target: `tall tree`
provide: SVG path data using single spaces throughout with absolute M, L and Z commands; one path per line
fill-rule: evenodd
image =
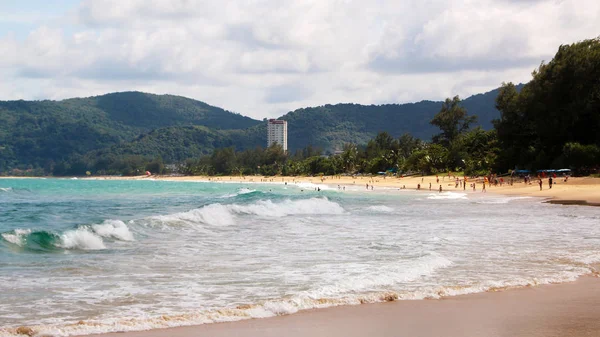
M 433 137 L 433 141 L 447 147 L 457 138 L 459 134 L 469 129 L 470 125 L 476 121 L 477 117 L 475 116 L 468 116 L 466 109 L 461 106 L 459 96 L 455 96 L 453 99 L 447 98 L 443 104 L 440 112 L 429 122 L 433 125 L 437 126 L 441 131 L 441 133 Z
M 600 146 L 600 37 L 568 45 L 561 45 L 553 59 L 548 63 L 543 62 L 533 73 L 533 78 L 517 95 L 511 83 L 504 85 L 497 99 L 497 107 L 501 113 L 501 118 L 495 124 L 502 149 L 499 164 L 504 168 L 512 168 L 516 166 L 538 169 L 551 168 L 559 168 L 567 163 L 566 143 Z

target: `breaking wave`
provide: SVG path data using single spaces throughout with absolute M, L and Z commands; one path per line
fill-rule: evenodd
M 96 224 L 89 226 L 85 225 L 74 229 L 65 231 L 61 233 L 57 233 L 46 231 L 35 231 L 31 229 L 17 229 L 7 232 L 1 234 L 2 239 L 10 244 L 17 246 L 27 251 L 36 252 L 47 252 L 56 251 L 61 249 L 74 250 L 96 250 L 107 249 L 103 238 L 110 238 L 122 241 L 133 241 L 134 238 L 128 227 L 121 220 L 107 220 L 100 224 Z
M 441 193 L 436 193 L 438 194 L 431 193 L 427 198 L 427 199 L 434 200 L 449 200 L 468 199 L 467 194 L 463 193 L 449 192 L 445 192 Z
M 394 212 L 394 209 L 390 207 L 382 205 L 378 205 L 374 206 L 370 206 L 366 209 L 373 212 L 388 213 Z
M 241 304 L 217 309 L 201 310 L 191 310 L 187 312 L 151 316 L 135 317 L 113 317 L 100 320 L 82 320 L 72 323 L 37 325 L 13 327 L 0 327 L 0 336 L 15 337 L 26 335 L 34 336 L 66 336 L 147 330 L 245 320 L 288 315 L 307 310 L 349 305 L 355 305 L 406 300 L 437 299 L 474 293 L 493 292 L 560 282 L 573 281 L 578 276 L 574 274 L 555 278 L 531 279 L 524 279 L 509 281 L 488 281 L 479 283 L 448 285 L 442 286 L 431 285 L 412 290 L 387 290 L 366 292 L 339 296 L 323 296 L 327 291 L 308 292 L 284 297 L 264 300 L 255 303 Z M 449 264 L 441 257 L 439 267 L 443 267 Z M 414 270 L 415 276 L 419 270 Z
M 169 226 L 196 226 L 200 224 L 204 224 L 214 226 L 229 226 L 234 225 L 236 216 L 253 215 L 264 217 L 283 217 L 293 215 L 329 215 L 342 214 L 346 211 L 337 203 L 331 201 L 326 198 L 310 198 L 312 199 L 292 200 L 285 200 L 277 203 L 270 200 L 261 200 L 247 205 L 237 204 L 222 204 L 218 203 L 205 206 L 185 212 L 151 217 L 149 222 Z
M 95 224 L 91 226 L 93 232 L 102 237 L 108 238 L 112 238 L 123 241 L 134 241 L 133 235 L 127 226 L 123 221 L 117 220 L 106 220 L 101 224 Z
M 533 197 L 527 197 L 529 196 L 522 197 L 519 196 L 515 197 L 499 197 L 491 198 L 483 200 L 480 200 L 475 203 L 480 204 L 506 204 L 512 201 L 519 200 L 527 199 L 531 199 Z
M 241 196 L 249 194 L 253 194 L 262 193 L 262 192 L 252 189 L 246 188 L 240 188 L 234 193 L 228 194 L 222 197 L 223 198 L 231 198 L 239 196 Z
M 259 201 L 253 204 L 247 205 L 240 205 L 234 204 L 226 207 L 235 214 L 249 214 L 267 217 L 282 217 L 292 215 L 307 215 L 326 214 L 330 215 L 335 214 L 340 214 L 344 213 L 344 209 L 337 203 L 331 201 L 326 198 L 310 198 L 312 199 L 294 200 L 286 200 L 279 203 L 275 203 L 270 200 L 263 201 Z

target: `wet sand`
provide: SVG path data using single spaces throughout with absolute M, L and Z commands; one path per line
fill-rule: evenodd
M 600 337 L 600 277 L 585 276 L 572 283 L 556 284 L 494 292 L 465 295 L 434 300 L 401 301 L 310 310 L 291 315 L 270 318 L 135 332 L 102 334 L 101 337 L 172 337 L 195 336 L 228 337 L 240 336 L 251 337 L 298 337 L 302 336 L 323 337 L 357 337 L 361 336 L 395 337 L 399 336 L 422 337 L 514 337 L 518 336 L 537 337 L 567 337 Z

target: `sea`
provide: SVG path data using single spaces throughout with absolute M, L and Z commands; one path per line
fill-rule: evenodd
M 284 183 L 248 183 L 139 180 L 47 179 L 0 179 L 0 336 L 16 336 L 18 327 L 42 335 L 63 336 L 120 331 L 132 331 L 287 315 L 308 309 L 399 300 L 419 300 L 569 281 L 593 271 L 600 259 L 600 208 L 574 205 L 564 206 L 545 203 L 543 199 L 454 190 L 442 193 L 378 187 L 368 192 L 363 185 L 337 186 Z

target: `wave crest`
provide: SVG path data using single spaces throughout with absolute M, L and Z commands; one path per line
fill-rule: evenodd
M 91 226 L 92 230 L 98 235 L 102 237 L 108 238 L 112 238 L 123 241 L 134 241 L 133 235 L 130 231 L 126 224 L 122 221 L 118 220 L 106 220 L 101 224 L 95 224 Z
M 433 194 L 435 193 L 428 194 L 430 195 L 426 198 L 428 199 L 433 200 L 453 200 L 464 199 L 468 199 L 467 195 L 466 193 L 446 192 L 442 192 L 444 193 Z
M 60 236 L 60 241 L 58 244 L 59 247 L 67 249 L 97 250 L 104 249 L 106 248 L 102 239 L 102 238 L 86 228 L 78 228 L 78 229 L 67 231 Z
M 282 217 L 292 215 L 340 214 L 344 213 L 344 209 L 337 203 L 331 201 L 326 198 L 310 198 L 312 199 L 293 200 L 286 200 L 279 203 L 275 203 L 270 200 L 263 201 L 259 201 L 253 204 L 245 205 L 239 205 L 235 204 L 226 206 L 228 209 L 237 214 L 248 214 L 269 217 Z
M 337 203 L 330 201 L 326 198 L 310 198 L 312 199 L 292 200 L 287 200 L 277 203 L 270 200 L 261 200 L 247 205 L 237 204 L 222 204 L 218 203 L 205 206 L 185 212 L 151 217 L 151 223 L 157 222 L 165 226 L 176 226 L 180 225 L 193 227 L 199 224 L 215 226 L 230 226 L 235 224 L 235 215 L 254 215 L 264 217 L 283 217 L 291 215 L 343 214 L 346 211 Z

